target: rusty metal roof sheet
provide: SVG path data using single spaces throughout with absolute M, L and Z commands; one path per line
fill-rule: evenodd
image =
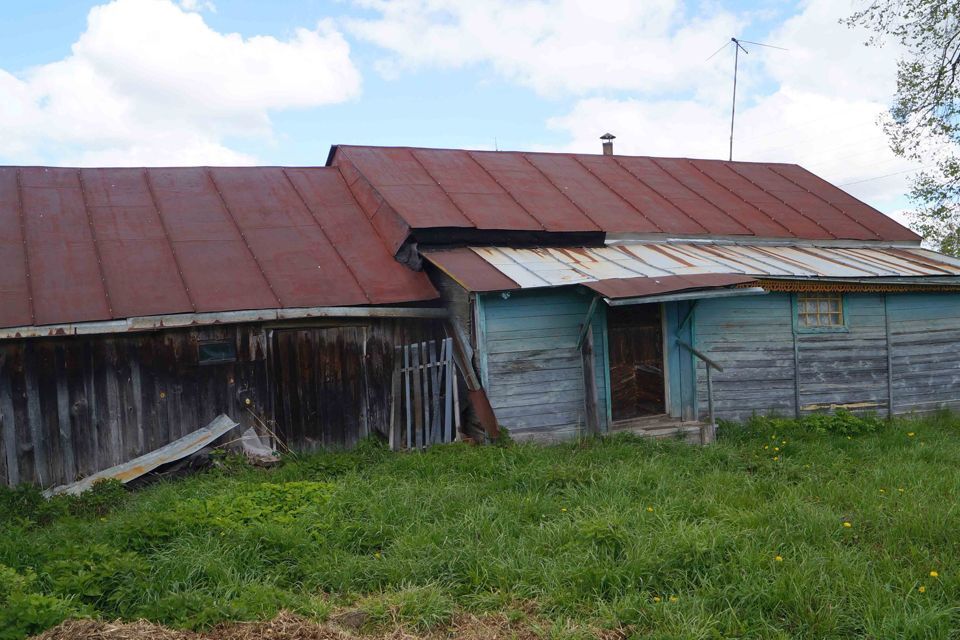
M 336 168 L 212 168 L 76 169 L 33 167 L 0 167 L 0 327 L 74 323 L 166 314 L 400 303 L 432 299 L 438 296 L 426 276 L 397 263 Z
M 476 292 L 582 284 L 593 287 L 616 287 L 611 281 L 631 280 L 633 287 L 660 286 L 655 283 L 642 284 L 639 279 L 660 279 L 676 277 L 695 277 L 702 281 L 699 286 L 723 286 L 735 283 L 710 284 L 703 277 L 715 275 L 721 278 L 811 278 L 854 279 L 960 277 L 960 260 L 918 247 L 843 246 L 794 243 L 687 242 L 686 241 L 614 243 L 601 247 L 549 248 L 472 247 L 443 251 L 425 251 L 424 256 L 466 288 Z
M 554 153 L 499 152 L 340 145 L 333 148 L 329 162 L 340 167 L 368 215 L 394 250 L 402 244 L 411 230 L 435 228 L 464 228 L 558 232 L 605 232 L 609 234 L 658 234 L 900 242 L 919 243 L 919 235 L 799 166 L 790 164 Z
M 642 297 L 684 291 L 743 285 L 757 282 L 753 277 L 734 274 L 696 274 L 698 275 L 620 278 L 602 280 L 584 283 L 584 285 L 595 291 L 605 298 L 616 299 Z

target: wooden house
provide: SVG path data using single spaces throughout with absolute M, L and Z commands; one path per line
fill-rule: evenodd
M 225 413 L 243 426 L 267 425 L 292 447 L 347 446 L 388 424 L 396 399 L 396 346 L 437 337 L 455 335 L 464 352 L 461 363 L 481 420 L 499 422 L 519 438 L 555 439 L 624 428 L 660 436 L 680 432 L 708 439 L 714 418 L 742 419 L 754 413 L 800 414 L 837 408 L 900 414 L 960 405 L 960 261 L 925 249 L 913 232 L 797 165 L 618 156 L 334 146 L 325 167 L 85 169 L 0 167 L 0 481 L 56 486 L 154 450 Z
M 244 427 L 267 426 L 291 447 L 349 446 L 389 420 L 395 346 L 443 335 L 444 310 L 436 307 L 437 292 L 426 276 L 397 263 L 357 203 L 337 169 L 329 168 L 58 169 L 37 167 L 0 167 L 0 481 L 54 486 L 84 477 L 157 449 L 201 427 L 223 412 Z
M 790 416 L 840 408 L 894 415 L 960 406 L 960 279 L 960 260 L 924 249 L 917 234 L 797 165 L 668 158 L 340 146 L 332 150 L 328 163 L 339 168 L 362 206 L 400 260 L 429 272 L 457 323 L 472 335 L 475 359 L 498 420 L 516 437 L 555 439 L 579 433 L 628 429 L 656 435 L 684 432 L 708 439 L 712 418 L 738 420 L 767 412 Z

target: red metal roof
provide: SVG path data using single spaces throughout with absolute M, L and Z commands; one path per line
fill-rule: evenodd
M 900 241 L 919 242 L 919 235 L 799 166 L 790 164 L 551 153 L 498 152 L 390 147 L 337 146 L 332 152 L 330 163 L 341 168 L 359 202 L 393 250 L 400 248 L 412 230 L 435 228 L 563 232 L 603 232 L 611 234 L 650 234 L 744 236 L 822 240 Z
M 693 274 L 681 276 L 669 276 L 622 278 L 607 279 L 583 284 L 606 298 L 612 299 L 641 297 L 692 290 L 707 289 L 745 284 L 755 282 L 756 278 L 737 274 Z
M 210 168 L 76 169 L 32 167 L 0 167 L 0 327 L 73 323 L 152 315 L 258 309 L 388 304 L 434 299 L 438 295 L 425 275 L 398 264 L 335 168 Z

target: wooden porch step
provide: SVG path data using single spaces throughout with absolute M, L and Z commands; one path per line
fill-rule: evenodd
M 628 432 L 646 437 L 659 438 L 673 438 L 682 436 L 687 442 L 699 444 L 706 444 L 709 439 L 710 433 L 707 423 L 700 422 L 682 421 L 664 414 L 612 422 L 609 434 Z

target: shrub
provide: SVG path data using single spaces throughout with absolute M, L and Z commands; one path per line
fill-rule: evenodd
M 74 605 L 70 600 L 37 592 L 37 577 L 31 570 L 21 573 L 0 564 L 0 640 L 15 640 L 38 633 L 58 624 L 68 617 L 83 615 L 84 611 Z

